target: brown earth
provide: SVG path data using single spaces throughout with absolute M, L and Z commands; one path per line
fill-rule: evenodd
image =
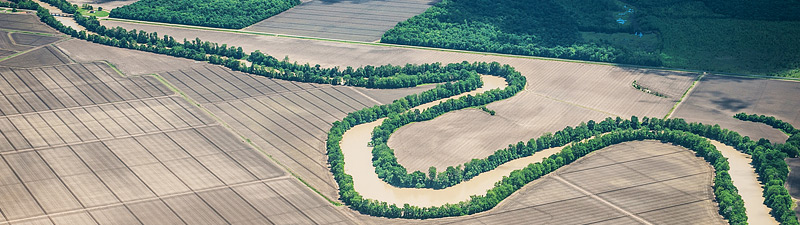
M 0 194 L 9 198 L 0 198 L 0 223 L 111 224 L 163 224 L 236 223 L 353 224 L 351 220 L 313 191 L 215 120 L 203 110 L 191 104 L 151 76 L 120 76 L 107 63 L 95 62 L 87 55 L 109 52 L 118 52 L 110 60 L 129 60 L 139 64 L 124 64 L 126 71 L 153 71 L 148 63 L 161 63 L 166 69 L 170 64 L 146 55 L 119 53 L 119 49 L 77 41 L 71 52 L 80 52 L 85 58 L 76 63 L 60 61 L 62 65 L 50 66 L 43 60 L 16 60 L 18 68 L 0 67 L 0 113 Z M 41 49 L 61 52 L 58 48 L 48 47 Z M 8 59 L 14 60 L 36 51 Z
M 786 187 L 793 199 L 797 199 L 800 198 L 800 158 L 787 158 L 786 161 L 790 169 L 790 172 L 787 178 L 786 183 Z M 798 216 L 800 216 L 800 207 L 795 207 L 794 213 Z
M 784 143 L 788 137 L 780 131 L 762 123 L 758 123 L 743 121 L 733 118 L 733 115 L 742 112 L 750 114 L 762 114 L 775 117 L 791 124 L 800 124 L 800 104 L 796 104 L 800 95 L 800 82 L 716 76 L 705 76 L 697 85 L 692 92 L 676 110 L 672 117 L 684 118 L 692 122 L 701 122 L 707 124 L 720 124 L 720 126 L 737 132 L 752 139 L 766 138 L 775 143 Z
M 152 74 L 165 71 L 187 68 L 199 63 L 192 60 L 157 54 L 134 50 L 106 46 L 76 39 L 72 39 L 57 44 L 56 46 L 73 59 L 80 62 L 108 61 L 125 74 L 128 75 L 135 75 Z
M 397 24 L 423 12 L 439 0 L 386 1 L 378 0 L 341 1 L 332 1 L 318 0 L 305 2 L 286 11 L 245 28 L 243 30 L 280 34 L 315 37 L 346 40 L 364 41 L 371 42 L 379 40 L 385 32 Z
M 19 67 L 24 68 L 28 67 L 43 66 L 59 65 L 64 64 L 71 63 L 70 59 L 58 49 L 52 46 L 44 46 L 44 47 L 33 50 L 24 54 L 15 56 L 15 57 L 0 61 L 0 66 L 15 67 Z
M 17 30 L 35 32 L 55 34 L 61 34 L 56 30 L 39 21 L 39 18 L 34 14 L 3 14 L 0 17 L 0 28 L 2 29 Z

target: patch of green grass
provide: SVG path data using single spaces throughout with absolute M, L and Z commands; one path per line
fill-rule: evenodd
M 94 13 L 88 13 L 92 10 L 82 9 L 77 10 L 83 15 L 88 16 L 94 16 L 99 18 L 102 17 L 107 17 L 109 16 L 109 12 L 107 11 L 100 11 L 94 10 L 93 9 Z

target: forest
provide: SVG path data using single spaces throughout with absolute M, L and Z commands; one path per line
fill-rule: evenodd
M 35 10 L 39 7 L 38 6 L 35 2 L 28 0 L 11 0 L 7 2 L 3 1 L 0 1 L 0 7 L 5 7 L 17 9 L 28 9 Z
M 498 151 L 499 159 L 488 159 L 484 165 L 476 164 L 475 173 L 511 157 L 528 154 L 546 146 L 570 143 L 576 137 L 588 137 L 597 132 L 607 133 L 583 142 L 573 142 L 559 153 L 551 156 L 542 163 L 537 163 L 516 171 L 496 184 L 486 195 L 474 196 L 468 201 L 436 207 L 397 206 L 361 197 L 353 188 L 352 177 L 344 172 L 343 157 L 339 143 L 345 131 L 356 125 L 374 121 L 383 117 L 395 118 L 415 106 L 472 90 L 478 86 L 477 74 L 489 74 L 506 78 L 509 86 L 502 90 L 495 90 L 474 96 L 472 101 L 467 97 L 440 103 L 426 117 L 489 101 L 495 101 L 510 97 L 522 90 L 526 83 L 525 77 L 511 67 L 497 63 L 473 63 L 463 62 L 443 66 L 439 64 L 408 65 L 404 67 L 386 66 L 380 69 L 362 67 L 342 74 L 342 81 L 345 76 L 357 76 L 368 81 L 351 84 L 365 85 L 383 78 L 401 77 L 403 72 L 420 76 L 427 73 L 437 73 L 432 79 L 451 80 L 428 91 L 404 97 L 387 105 L 378 105 L 353 112 L 340 121 L 335 121 L 328 134 L 327 149 L 328 161 L 335 179 L 339 186 L 340 199 L 353 209 L 369 215 L 421 219 L 472 214 L 490 209 L 524 185 L 591 152 L 613 144 L 636 140 L 652 139 L 683 146 L 696 152 L 715 168 L 714 194 L 720 207 L 719 213 L 732 224 L 744 224 L 747 218 L 741 198 L 727 173 L 729 168 L 726 160 L 705 138 L 716 140 L 753 156 L 753 164 L 759 177 L 766 186 L 764 190 L 765 204 L 771 208 L 773 216 L 783 224 L 799 224 L 792 210 L 791 198 L 783 185 L 788 175 L 788 169 L 784 160 L 789 155 L 767 140 L 754 141 L 719 126 L 688 123 L 682 119 L 632 118 L 628 120 L 609 118 L 599 123 L 590 121 L 575 128 L 565 128 L 559 136 L 545 136 L 511 145 Z M 296 63 L 277 63 L 270 57 L 257 51 L 245 56 L 240 49 L 198 40 L 178 42 L 168 35 L 160 39 L 157 34 L 102 26 L 95 17 L 84 17 L 76 12 L 76 21 L 94 32 L 103 31 L 97 34 L 76 31 L 54 19 L 47 9 L 38 6 L 37 14 L 43 22 L 62 32 L 78 38 L 102 44 L 206 61 L 246 72 L 258 71 L 257 64 L 268 65 L 259 68 L 272 74 L 291 74 L 299 81 L 334 80 L 339 77 L 318 66 L 300 65 Z M 253 66 L 247 67 L 240 60 L 255 55 Z M 796 145 L 799 135 L 792 135 L 786 143 Z M 314 76 L 298 76 L 297 71 L 313 71 Z M 776 120 L 762 119 L 767 123 L 783 124 Z M 60 7 L 73 7 L 68 4 L 60 4 Z M 64 0 L 46 0 L 64 3 Z M 784 130 L 788 126 L 780 125 Z
M 383 35 L 381 42 L 388 43 L 488 52 L 583 60 L 649 66 L 677 68 L 729 73 L 800 77 L 800 39 L 794 38 L 800 35 L 800 2 L 789 0 L 766 1 L 724 0 L 633 0 L 629 1 L 611 0 L 522 1 L 506 0 L 444 0 L 430 8 L 424 13 L 399 23 Z
M 241 29 L 282 12 L 300 4 L 300 0 L 245 0 L 241 1 L 223 0 L 141 0 L 132 4 L 114 9 L 110 13 L 110 17 L 117 18 L 140 20 L 212 27 L 222 28 Z

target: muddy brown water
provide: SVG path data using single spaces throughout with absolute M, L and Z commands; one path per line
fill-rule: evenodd
M 742 197 L 747 214 L 749 224 L 779 224 L 769 213 L 770 209 L 763 203 L 765 199 L 762 195 L 762 188 L 761 184 L 758 180 L 754 169 L 750 163 L 752 161 L 750 156 L 740 152 L 732 147 L 711 139 L 711 142 L 728 160 L 730 168 L 729 173 L 734 184 L 737 188 L 739 193 Z

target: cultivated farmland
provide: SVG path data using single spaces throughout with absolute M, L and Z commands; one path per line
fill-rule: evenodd
M 224 128 L 199 109 L 172 93 L 164 97 L 166 88 L 151 77 L 124 82 L 103 63 L 92 63 L 35 68 L 30 71 L 3 68 L 13 73 L 5 78 L 21 73 L 29 76 L 7 83 L 15 93 L 3 93 L 3 99 L 20 99 L 1 104 L 5 115 L 0 118 L 3 136 L 0 141 L 5 162 L 0 167 L 18 178 L 6 178 L 1 192 L 18 197 L 0 199 L 5 221 L 48 220 L 47 214 L 59 213 L 53 220 L 72 224 L 81 219 L 93 219 L 102 224 L 112 222 L 153 224 L 168 221 L 192 224 L 201 222 L 242 223 L 332 223 L 346 220 L 321 198 Z M 72 86 L 51 89 L 67 93 L 56 95 L 46 91 L 45 85 L 36 86 L 28 83 L 38 81 L 48 85 L 50 79 L 64 79 L 59 84 L 67 83 Z M 87 68 L 77 76 L 63 76 L 65 69 L 78 70 L 72 67 Z M 42 87 L 45 92 L 25 90 L 26 87 Z M 76 81 L 87 77 L 98 77 L 93 81 Z M 31 110 L 23 109 L 21 102 L 27 102 Z
M 385 1 L 372 0 L 360 1 L 333 1 L 318 0 L 306 2 L 282 13 L 245 28 L 246 30 L 270 33 L 323 38 L 371 42 L 379 40 L 383 34 L 398 23 L 423 12 L 439 0 Z
M 332 122 L 339 120 L 348 113 L 378 104 L 384 104 L 425 88 L 417 88 L 384 93 L 376 91 L 367 91 L 363 88 L 356 88 L 284 81 L 244 74 L 215 66 L 204 66 L 181 70 L 160 73 L 168 82 L 176 87 L 227 124 L 236 132 L 251 141 L 263 151 L 280 162 L 298 176 L 329 198 L 334 199 L 338 196 L 335 183 L 330 175 L 325 154 L 325 141 Z M 378 102 L 372 95 L 387 102 Z
M 4 29 L 13 30 L 34 32 L 55 34 L 59 32 L 54 29 L 49 27 L 39 22 L 38 17 L 30 15 L 20 14 L 1 14 L 4 16 L 0 16 L 0 28 Z
M 110 47 L 88 42 L 81 40 L 67 40 L 56 45 L 60 50 L 75 60 L 84 62 L 97 61 L 105 61 L 109 62 L 122 72 L 129 75 L 141 75 L 158 73 L 160 72 L 186 68 L 197 65 L 195 61 L 156 54 L 127 49 Z
M 14 57 L 0 62 L 0 66 L 15 67 L 29 67 L 32 65 L 37 65 L 44 66 L 65 64 L 70 62 L 66 55 L 65 55 L 56 48 L 51 46 L 45 46 L 40 48 L 35 49 L 25 54 Z
M 689 121 L 700 122 L 708 124 L 719 124 L 723 127 L 736 131 L 745 136 L 749 136 L 754 139 L 766 138 L 774 142 L 783 143 L 788 137 L 780 131 L 764 124 L 738 120 L 732 117 L 736 113 L 743 112 L 770 115 L 794 125 L 800 125 L 800 104 L 797 104 L 797 96 L 800 96 L 799 82 L 745 78 L 740 78 L 717 76 L 705 76 L 697 85 L 692 92 L 676 110 L 672 117 L 684 118 Z
M 532 69 L 531 73 L 526 74 L 529 82 L 527 90 L 510 99 L 489 104 L 487 108 L 497 111 L 496 116 L 491 116 L 479 110 L 463 110 L 446 114 L 435 120 L 411 124 L 401 128 L 393 134 L 389 141 L 389 146 L 395 149 L 398 161 L 411 171 L 415 170 L 426 171 L 431 166 L 437 167 L 440 171 L 448 166 L 455 166 L 475 158 L 484 158 L 509 144 L 539 136 L 547 132 L 553 132 L 567 126 L 574 126 L 589 120 L 601 121 L 605 118 L 618 116 L 629 119 L 631 115 L 655 117 L 662 117 L 668 113 L 680 96 L 663 98 L 641 92 L 629 85 L 634 80 L 644 80 L 647 85 L 672 93 L 685 91 L 691 84 L 691 75 L 678 73 L 665 73 L 661 71 L 626 69 L 612 67 L 588 65 L 572 65 L 568 63 L 552 62 Z M 448 150 L 438 155 L 431 156 L 429 152 L 433 149 Z
M 12 55 L 16 53 L 28 50 L 38 46 L 49 44 L 59 40 L 59 37 L 21 33 L 14 32 L 0 31 L 0 58 L 4 58 Z
M 218 224 L 223 223 L 242 224 L 310 224 L 353 223 L 333 206 L 241 139 L 222 126 L 204 111 L 188 102 L 152 76 L 137 76 L 123 77 L 104 62 L 70 63 L 52 66 L 35 65 L 36 61 L 30 61 L 25 68 L 0 67 L 0 113 L 0 194 L 9 197 L 0 198 L 1 222 L 22 223 L 85 224 L 91 223 L 108 224 Z

